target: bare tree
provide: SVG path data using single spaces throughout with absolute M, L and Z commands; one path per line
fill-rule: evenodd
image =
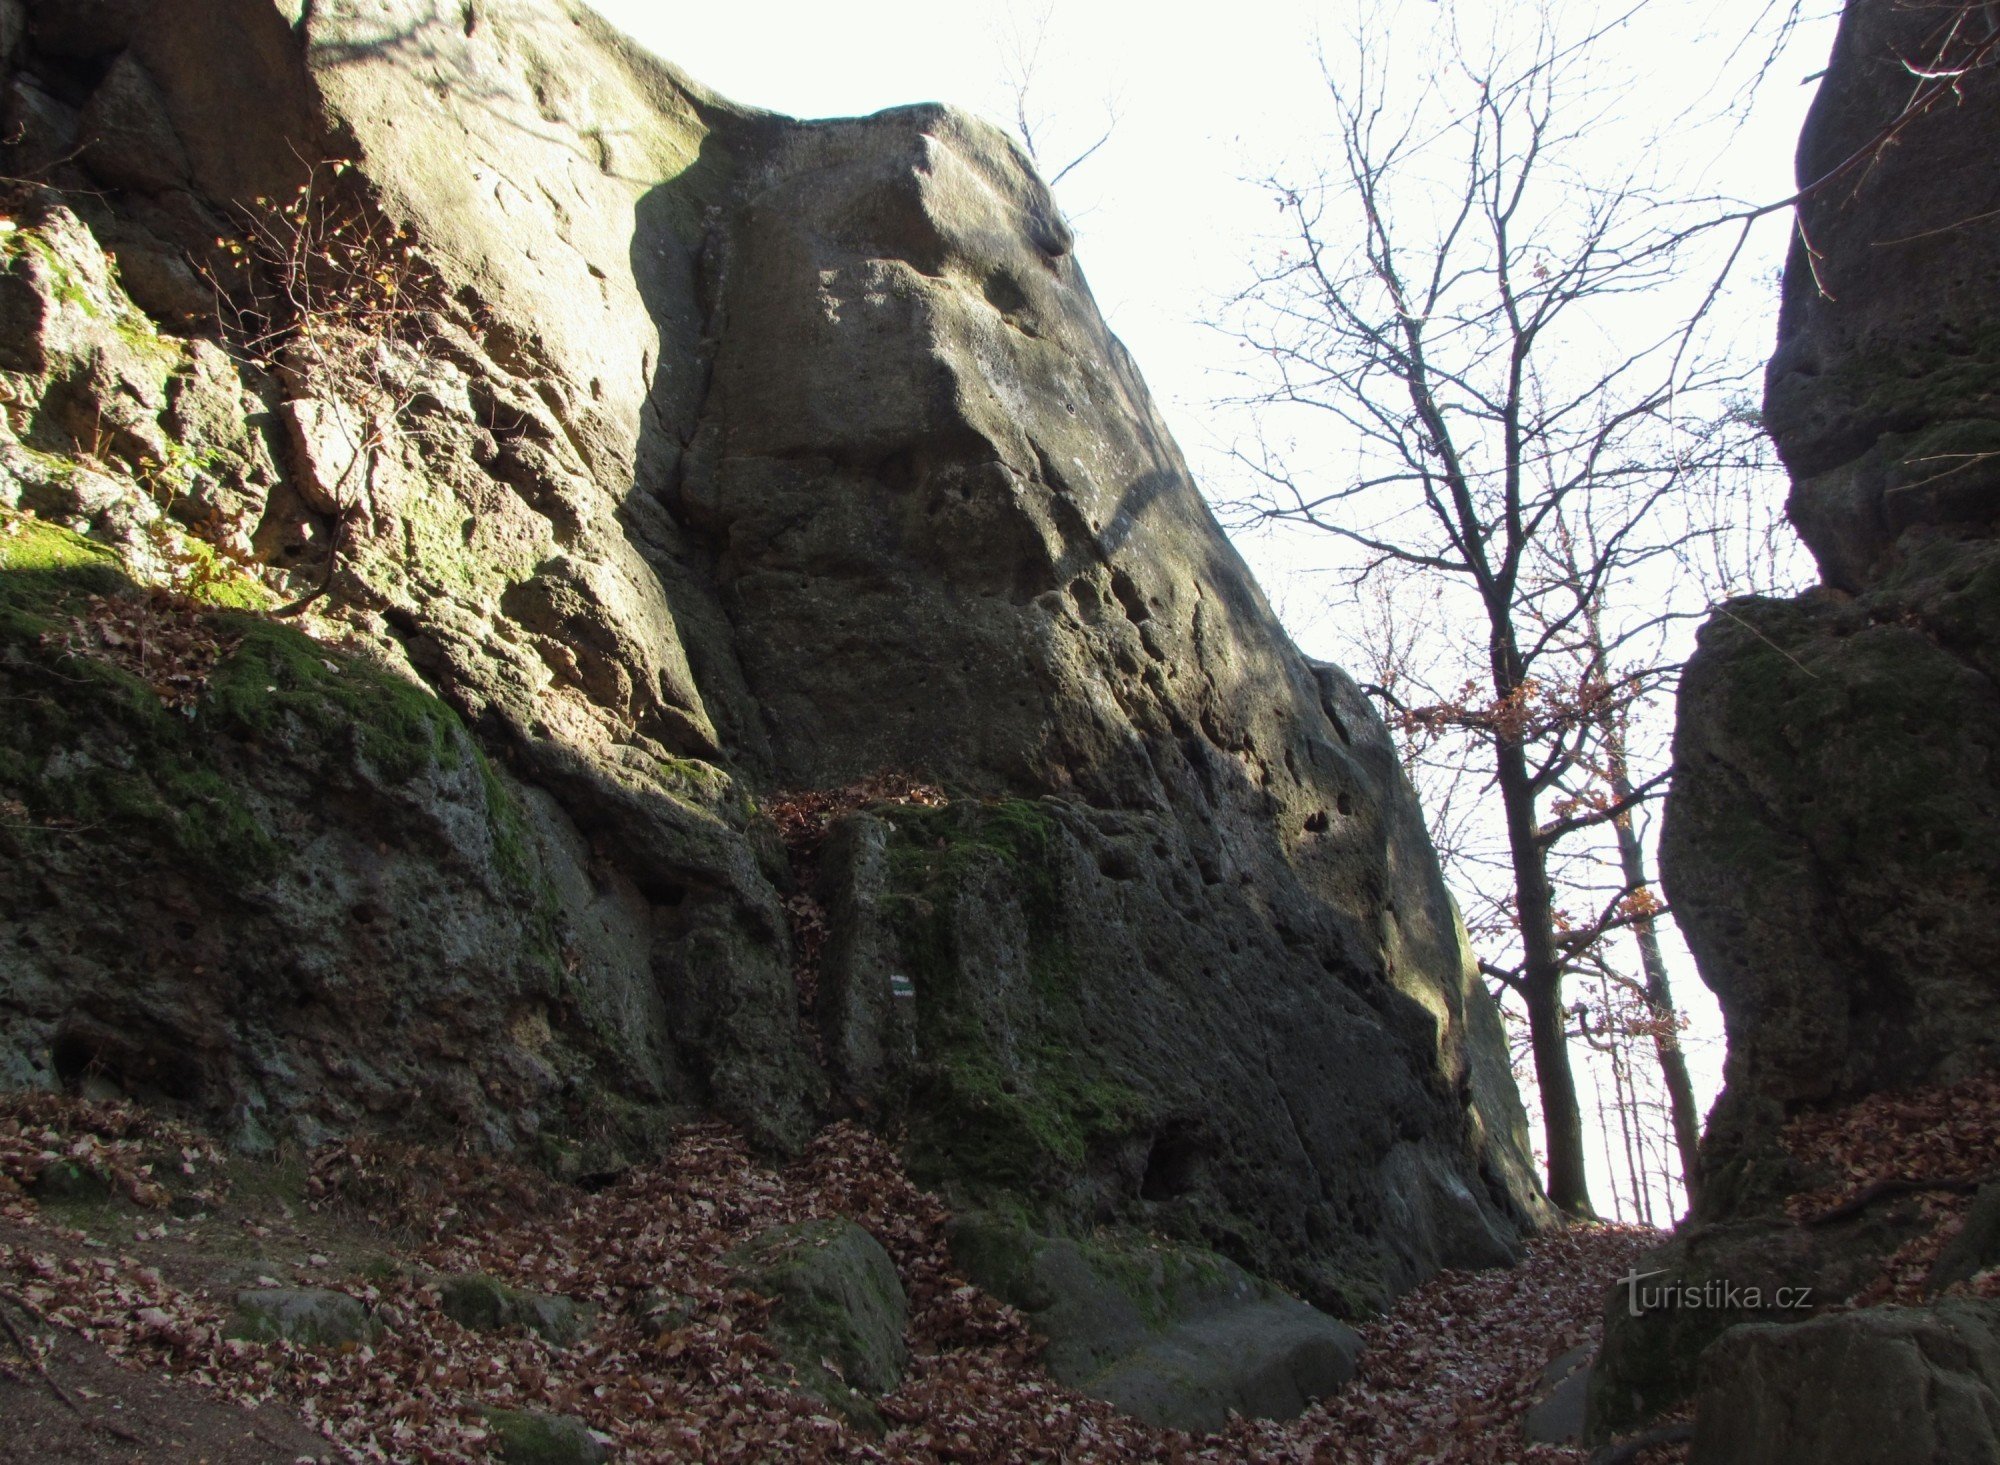
M 1103 125 L 1093 140 L 1077 148 L 1073 139 L 1067 147 L 1050 152 L 1051 139 L 1058 130 L 1055 119 L 1039 106 L 1039 89 L 1056 10 L 1054 0 L 1045 0 L 1038 10 L 1028 11 L 1015 4 L 1007 6 L 993 28 L 1002 71 L 1001 84 L 1009 105 L 1009 122 L 1032 163 L 1042 172 L 1052 190 L 1102 149 L 1114 134 L 1119 118 L 1115 100 L 1105 100 Z M 1067 161 L 1056 161 L 1067 151 Z
M 1704 530 L 1676 508 L 1684 490 L 1762 458 L 1755 426 L 1725 406 L 1755 366 L 1709 350 L 1699 324 L 1713 300 L 1662 329 L 1631 303 L 1674 287 L 1693 239 L 1681 202 L 1631 167 L 1621 178 L 1583 178 L 1575 162 L 1606 109 L 1587 75 L 1619 24 L 1640 4 L 1567 33 L 1552 2 L 1522 11 L 1524 39 L 1467 39 L 1448 14 L 1425 13 L 1435 40 L 1427 68 L 1400 67 L 1379 41 L 1396 23 L 1379 12 L 1362 18 L 1348 47 L 1324 57 L 1338 160 L 1306 186 L 1273 184 L 1290 239 L 1233 304 L 1227 327 L 1258 354 L 1251 399 L 1269 412 L 1294 411 L 1355 453 L 1356 470 L 1332 481 L 1294 470 L 1295 453 L 1265 438 L 1237 452 L 1255 484 L 1244 505 L 1252 517 L 1313 527 L 1343 544 L 1357 587 L 1388 578 L 1432 587 L 1434 619 L 1459 631 L 1461 681 L 1428 687 L 1408 666 L 1375 684 L 1405 734 L 1477 771 L 1497 805 L 1504 887 L 1492 899 L 1486 929 L 1506 928 L 1507 955 L 1481 963 L 1524 1006 L 1542 1110 L 1551 1200 L 1570 1213 L 1590 1213 L 1582 1122 L 1569 1048 L 1580 1014 L 1564 1003 L 1564 981 L 1578 970 L 1603 969 L 1606 939 L 1659 918 L 1644 869 L 1605 863 L 1604 842 L 1667 778 L 1606 753 L 1606 735 L 1673 678 L 1664 632 L 1707 606 L 1660 590 Z
M 283 617 L 303 614 L 330 591 L 357 518 L 365 513 L 377 463 L 399 436 L 422 435 L 415 409 L 426 389 L 423 366 L 438 353 L 446 294 L 405 227 L 390 224 L 350 175 L 350 162 L 333 159 L 301 165 L 305 178 L 288 198 L 251 200 L 235 208 L 237 232 L 217 239 L 215 256 L 207 270 L 223 339 L 241 361 L 281 382 L 304 471 L 298 476 L 310 503 L 332 520 L 322 573 L 308 592 L 270 613 Z

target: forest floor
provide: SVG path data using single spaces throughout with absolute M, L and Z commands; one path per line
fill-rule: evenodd
M 329 1146 L 304 1157 L 249 1162 L 134 1107 L 20 1094 L 0 1097 L 0 1460 L 230 1462 L 486 1460 L 494 1443 L 486 1411 L 527 1409 L 581 1418 L 617 1460 L 1256 1461 L 1554 1465 L 1585 1460 L 1582 1449 L 1525 1444 L 1520 1427 L 1549 1362 L 1596 1338 L 1606 1289 L 1659 1234 L 1639 1228 L 1579 1225 L 1533 1241 L 1515 1269 L 1441 1275 L 1367 1326 L 1359 1377 L 1287 1424 L 1241 1420 L 1208 1437 L 1150 1428 L 1049 1380 L 1022 1317 L 954 1275 L 945 1244 L 947 1211 L 906 1179 L 889 1150 L 863 1129 L 834 1126 L 791 1166 L 770 1166 L 719 1125 L 690 1126 L 669 1156 L 591 1194 L 506 1165 L 370 1141 Z M 888 1248 L 910 1297 L 911 1366 L 903 1384 L 879 1403 L 887 1432 L 870 1435 L 792 1389 L 764 1330 L 771 1302 L 743 1289 L 725 1254 L 771 1225 L 830 1216 L 856 1219 Z M 374 1341 L 319 1348 L 225 1337 L 232 1295 L 252 1282 L 340 1290 L 362 1301 L 383 1326 Z M 437 1278 L 463 1272 L 596 1303 L 602 1314 L 584 1340 L 561 1349 L 526 1331 L 470 1332 L 441 1310 Z M 640 1304 L 665 1294 L 676 1300 L 668 1320 Z M 1681 1457 L 1664 1448 L 1641 1457 L 1650 1465 Z

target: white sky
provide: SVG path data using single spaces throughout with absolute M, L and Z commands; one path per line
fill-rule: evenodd
M 880 0 L 841 9 L 795 0 L 736 5 L 663 5 L 657 0 L 588 0 L 643 45 L 731 99 L 800 117 L 855 115 L 915 101 L 947 101 L 1009 124 L 1008 58 L 1048 15 L 1032 97 L 1046 173 L 1097 139 L 1115 109 L 1111 139 L 1057 189 L 1079 238 L 1077 257 L 1110 324 L 1132 350 L 1197 475 L 1214 494 L 1231 486 L 1225 448 L 1243 423 L 1214 404 L 1228 393 L 1232 343 L 1202 323 L 1248 276 L 1248 266 L 1280 221 L 1261 177 L 1298 177 L 1318 154 L 1329 122 L 1317 45 L 1341 45 L 1361 7 L 1358 0 L 1260 0 L 1144 7 L 1099 0 L 1018 0 L 1013 4 L 940 6 L 933 0 Z M 1627 74 L 1608 77 L 1620 117 L 1607 118 L 1596 163 L 1616 171 L 1647 130 L 1713 92 L 1749 10 L 1743 0 L 1654 0 L 1622 49 Z M 1659 152 L 1664 163 L 1708 192 L 1767 202 L 1790 193 L 1793 144 L 1832 39 L 1830 19 L 1804 25 L 1739 130 L 1679 129 Z M 1327 548 L 1308 537 L 1261 534 L 1237 539 L 1292 634 L 1309 653 L 1340 660 L 1310 575 Z M 1696 1026 L 1688 1051 L 1704 1111 L 1720 1082 L 1720 1017 L 1682 952 L 1674 962 L 1677 994 Z M 1380 43 L 1397 56 L 1422 51 L 1447 10 L 1474 21 L 1508 0 L 1431 0 L 1402 6 L 1403 28 Z M 1785 225 L 1780 220 L 1753 245 L 1743 275 L 1767 282 L 1782 261 Z M 1775 327 L 1775 299 L 1754 289 L 1741 312 L 1753 352 Z M 1610 1184 L 1594 1172 L 1593 1197 L 1608 1211 Z

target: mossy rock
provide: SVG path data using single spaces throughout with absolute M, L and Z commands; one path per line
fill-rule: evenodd
M 262 1342 L 283 1340 L 314 1349 L 370 1342 L 380 1329 L 362 1302 L 344 1293 L 323 1289 L 255 1288 L 238 1292 L 228 1331 L 229 1337 Z
M 1144 1128 L 1145 1096 L 1085 1055 L 1079 972 L 1070 940 L 1066 899 L 1076 851 L 1050 806 L 1040 802 L 1005 799 L 893 810 L 886 862 L 894 936 L 914 997 L 918 1060 L 907 1099 L 913 1173 L 926 1180 L 1031 1196 L 1057 1193 L 1086 1169 L 1094 1151 Z
M 771 1336 L 803 1387 L 862 1424 L 876 1423 L 868 1398 L 890 1392 L 900 1383 L 909 1358 L 904 1336 L 909 1307 L 893 1262 L 878 1242 L 863 1228 L 843 1218 L 780 1227 L 764 1233 L 730 1256 L 751 1288 L 776 1300 L 771 1319 Z
M 486 1413 L 486 1421 L 493 1437 L 493 1454 L 510 1465 L 597 1465 L 608 1458 L 606 1449 L 581 1419 L 528 1411 L 495 1410 Z
M 570 1345 L 586 1334 L 595 1319 L 596 1308 L 569 1298 L 513 1288 L 485 1275 L 462 1275 L 444 1278 L 439 1284 L 442 1310 L 461 1326 L 478 1331 L 497 1331 L 514 1327 L 533 1332 L 556 1346 Z
M 1004 1216 L 972 1215 L 953 1224 L 952 1257 L 971 1279 L 1022 1311 L 1049 1343 L 1043 1360 L 1054 1378 L 1158 1426 L 1202 1431 L 1223 1428 L 1232 1413 L 1271 1419 L 1290 1419 L 1353 1375 L 1360 1342 L 1347 1326 L 1268 1285 L 1217 1254 L 1130 1232 L 1079 1239 L 1039 1234 Z
M 1764 1217 L 1726 1224 L 1689 1226 L 1634 1265 L 1639 1281 L 1607 1277 L 1603 1338 L 1588 1388 L 1585 1441 L 1595 1444 L 1629 1432 L 1684 1403 L 1696 1390 L 1702 1353 L 1728 1330 L 1742 1324 L 1797 1324 L 1855 1297 L 1878 1278 L 1887 1258 L 1929 1229 L 1919 1206 L 1905 1198 L 1823 1226 L 1799 1227 Z
M 139 677 L 106 659 L 68 651 L 63 632 L 97 598 L 139 594 L 115 555 L 69 531 L 26 516 L 8 515 L 0 526 L 0 675 L 13 709 L 0 733 L 0 789 L 15 794 L 37 820 L 88 826 L 103 823 L 166 845 L 176 855 L 237 883 L 271 871 L 283 857 L 282 842 L 238 792 L 234 752 L 272 742 L 319 763 L 359 762 L 367 776 L 394 784 L 481 758 L 453 712 L 428 692 L 382 666 L 322 645 L 292 627 L 243 612 L 184 609 L 191 631 L 212 638 L 221 651 L 198 701 L 187 713 L 171 710 Z M 497 853 L 520 843 L 519 818 L 482 762 Z
M 74 1161 L 58 1160 L 44 1168 L 36 1177 L 29 1191 L 40 1202 L 75 1205 L 95 1205 L 111 1201 L 115 1188 L 110 1178 L 102 1172 Z

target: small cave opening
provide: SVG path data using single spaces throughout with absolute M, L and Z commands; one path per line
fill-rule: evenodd
M 108 1085 L 129 1097 L 184 1102 L 198 1102 L 204 1085 L 192 1048 L 144 1045 L 111 1033 L 71 1030 L 59 1033 L 51 1043 L 50 1060 L 60 1087 L 70 1094 L 82 1094 L 93 1085 Z M 171 1044 L 174 1039 L 162 1033 L 161 1045 Z
M 1170 1201 L 1188 1194 L 1197 1187 L 1206 1165 L 1208 1146 L 1192 1126 L 1175 1124 L 1168 1126 L 1155 1136 L 1148 1153 L 1140 1188 L 1141 1199 L 1152 1202 Z

